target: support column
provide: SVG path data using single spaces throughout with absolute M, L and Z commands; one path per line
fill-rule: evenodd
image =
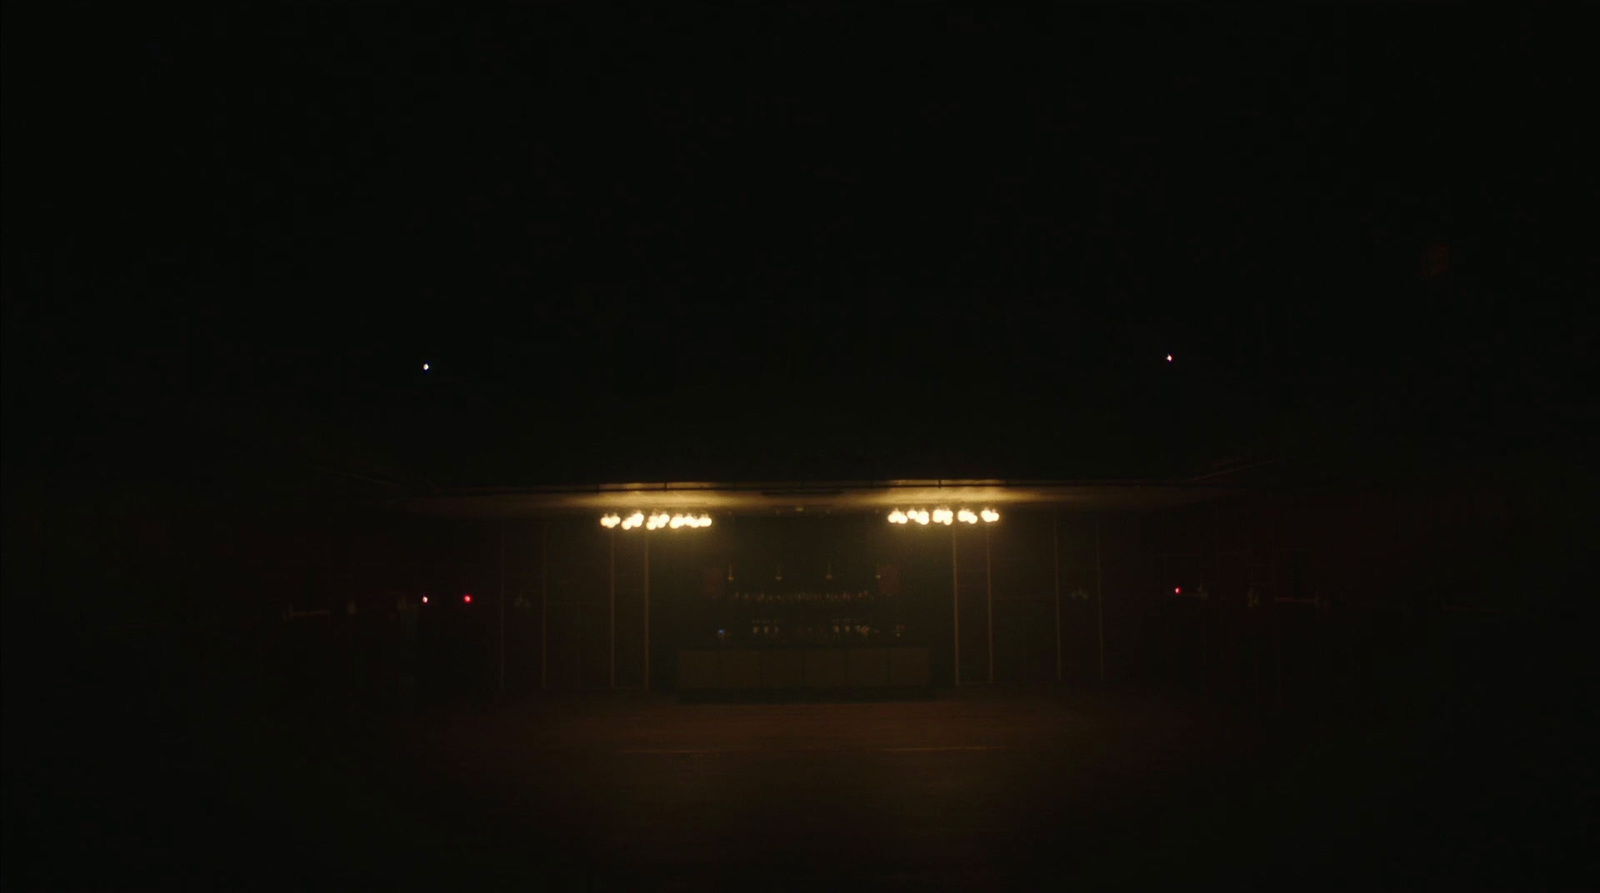
M 547 690 L 548 680 L 547 641 L 548 619 L 548 575 L 547 571 L 548 549 L 548 521 L 542 521 L 541 527 L 540 577 L 541 615 L 540 631 L 541 635 L 540 650 L 540 691 Z
M 988 674 L 988 681 L 991 686 L 994 682 L 994 640 L 993 619 L 992 566 L 990 544 L 990 527 L 985 523 L 985 557 L 986 591 Z
M 953 597 L 954 639 L 954 683 L 958 688 L 961 684 L 960 643 L 959 614 L 959 571 L 957 550 L 956 531 L 952 526 L 952 575 Z
M 499 585 L 498 640 L 497 693 L 503 695 L 505 686 L 505 665 L 506 661 L 505 644 L 506 569 L 505 564 L 505 528 L 506 522 L 502 521 L 499 526 Z
M 1060 517 L 1057 513 L 1052 516 L 1053 520 L 1053 547 L 1054 581 L 1056 661 L 1058 682 L 1063 681 L 1063 663 L 1062 640 L 1060 567 L 1059 544 L 1059 529 Z
M 609 688 L 616 689 L 615 636 L 615 597 L 616 593 L 615 578 L 615 569 L 616 535 L 613 529 L 609 534 L 608 619 L 608 659 L 609 665 L 608 672 Z
M 643 585 L 644 601 L 644 690 L 649 692 L 651 679 L 650 626 L 650 565 L 649 561 L 650 537 L 646 536 L 644 542 L 644 581 Z
M 1103 616 L 1103 596 L 1101 562 L 1100 516 L 1097 511 L 1095 518 L 1095 545 L 1096 591 L 1099 678 L 1103 685 L 1106 680 L 1105 643 Z

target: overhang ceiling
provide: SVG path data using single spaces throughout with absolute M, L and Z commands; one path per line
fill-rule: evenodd
M 460 490 L 425 496 L 384 500 L 389 507 L 435 516 L 459 519 L 534 518 L 588 513 L 689 512 L 729 515 L 765 515 L 787 513 L 852 513 L 887 512 L 894 508 L 981 507 L 1075 511 L 1107 510 L 1140 511 L 1169 508 L 1216 498 L 1232 491 L 1225 487 L 1149 482 L 1084 483 L 1027 481 L 1021 482 L 970 480 L 944 481 L 906 481 L 873 482 L 741 483 L 670 482 L 508 490 Z

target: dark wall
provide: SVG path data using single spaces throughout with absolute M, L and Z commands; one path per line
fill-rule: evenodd
M 4 614 L 7 705 L 53 712 L 84 704 L 149 704 L 165 709 L 230 709 L 331 698 L 403 698 L 416 685 L 416 613 L 421 592 L 462 586 L 461 530 L 424 519 L 338 508 L 330 500 L 242 498 L 200 487 L 173 484 L 41 481 L 7 483 L 4 538 Z
M 1428 673 L 1462 674 L 1484 684 L 1548 684 L 1563 670 L 1540 682 L 1522 675 L 1531 662 L 1568 651 L 1567 632 L 1580 627 L 1585 610 L 1580 554 L 1594 534 L 1583 501 L 1592 484 L 1580 467 L 1556 460 L 1513 462 L 1503 460 L 1439 468 L 1402 477 L 1337 480 L 1264 490 L 1144 519 L 1139 547 L 1146 574 L 1127 613 L 1138 652 L 1122 671 L 1165 688 L 1203 692 L 1220 698 L 1292 708 L 1333 702 L 1370 703 L 1406 685 L 1439 688 L 1447 683 L 1421 678 Z M 1177 597 L 1174 588 L 1207 593 L 1205 598 Z

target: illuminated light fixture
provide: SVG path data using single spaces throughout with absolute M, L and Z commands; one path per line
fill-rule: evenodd
M 986 508 L 981 513 L 981 517 L 983 521 L 991 523 L 997 521 L 1000 516 L 998 512 L 990 508 Z
M 893 524 L 905 524 L 908 520 L 908 516 L 896 507 L 888 516 L 888 521 Z
M 463 597 L 463 602 L 469 605 L 472 601 L 472 596 L 469 594 L 465 594 Z
M 962 522 L 969 524 L 974 524 L 978 523 L 979 519 L 975 513 L 968 509 L 961 509 L 956 517 Z
M 423 595 L 421 599 L 421 604 L 428 604 L 429 600 L 427 596 Z
M 1170 363 L 1173 362 L 1173 355 L 1167 353 L 1166 357 L 1166 361 Z
M 1181 587 L 1174 587 L 1174 594 L 1177 595 L 1181 594 Z
M 912 513 L 912 517 L 921 525 L 925 525 L 929 523 L 930 519 L 930 514 L 927 510 L 923 509 L 921 510 L 917 510 Z
M 625 531 L 641 528 L 652 531 L 667 528 L 673 529 L 710 527 L 713 521 L 709 514 L 695 515 L 691 513 L 670 515 L 663 512 L 655 512 L 647 516 L 638 510 L 625 518 L 613 513 L 608 513 L 601 518 L 601 524 L 608 529 L 619 527 Z
M 950 510 L 946 508 L 940 508 L 933 511 L 933 522 L 948 526 L 954 523 L 954 513 Z
M 430 364 L 425 361 L 422 365 L 422 370 L 426 372 L 430 370 Z

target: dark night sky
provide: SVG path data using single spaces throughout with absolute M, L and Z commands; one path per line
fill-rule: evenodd
M 416 7 L 235 5 L 199 13 L 116 6 L 53 7 L 50 21 L 7 9 L 4 56 L 5 430 L 8 467 L 50 462 L 183 475 L 222 463 L 304 461 L 456 484 L 654 478 L 1142 475 L 1197 472 L 1216 462 L 1348 443 L 1501 446 L 1510 437 L 1548 440 L 1575 429 L 1590 312 L 1577 300 L 1592 275 L 1594 177 L 1581 127 L 1579 24 L 1558 12 L 1435 6 L 1283 9 L 1074 7 L 1049 17 L 907 8 L 887 17 L 815 12 L 580 11 L 543 6 L 478 18 Z M 1454 259 L 1447 281 L 1420 282 L 1419 255 L 1430 238 L 1448 239 Z

